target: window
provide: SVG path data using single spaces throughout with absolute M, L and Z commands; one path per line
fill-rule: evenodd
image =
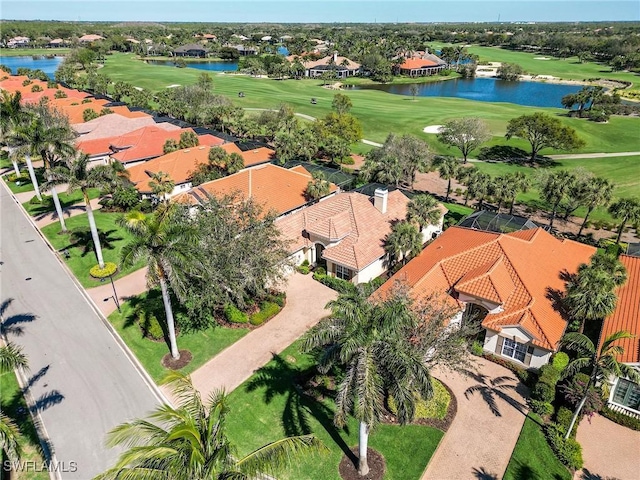
M 527 351 L 527 347 L 525 344 L 516 342 L 508 338 L 504 338 L 504 341 L 502 351 L 502 355 L 510 357 L 515 359 L 521 362 L 524 362 Z
M 353 272 L 349 269 L 340 265 L 336 265 L 336 277 L 345 280 L 350 281 L 353 276 Z
M 626 407 L 636 410 L 640 410 L 640 385 L 634 383 L 625 379 L 619 378 L 614 391 L 613 402 Z

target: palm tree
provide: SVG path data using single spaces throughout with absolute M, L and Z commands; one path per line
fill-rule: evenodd
M 20 433 L 18 427 L 13 420 L 4 413 L 0 412 L 0 453 L 3 451 L 11 462 L 16 462 L 21 458 L 22 450 L 18 440 Z M 0 375 L 10 372 L 18 368 L 28 369 L 28 365 L 26 357 L 21 351 L 19 347 L 12 343 L 8 343 L 0 347 Z
M 361 285 L 354 292 L 342 295 L 327 305 L 333 313 L 311 329 L 302 339 L 302 350 L 308 352 L 322 348 L 317 367 L 321 373 L 326 373 L 335 365 L 343 367 L 345 371 L 344 378 L 338 387 L 334 423 L 340 427 L 345 426 L 349 413 L 359 421 L 359 456 L 358 473 L 363 476 L 369 472 L 367 457 L 368 438 L 370 431 L 380 420 L 384 412 L 385 392 L 389 393 L 397 404 L 398 419 L 402 425 L 411 421 L 415 414 L 416 392 L 420 398 L 429 399 L 432 394 L 431 378 L 421 343 L 408 341 L 420 321 L 411 311 L 410 302 L 406 296 L 392 295 L 384 301 L 375 303 L 369 299 L 371 289 Z
M 190 378 L 173 371 L 167 378 L 177 398 L 178 408 L 165 404 L 159 407 L 150 415 L 149 420 L 139 419 L 119 425 L 108 433 L 107 444 L 112 447 L 123 446 L 127 449 L 120 456 L 114 467 L 97 476 L 96 480 L 140 479 L 210 480 L 262 478 L 264 474 L 272 474 L 306 452 L 322 450 L 324 446 L 312 435 L 289 437 L 275 441 L 257 449 L 243 458 L 237 458 L 235 446 L 231 443 L 226 434 L 227 416 L 229 412 L 228 397 L 221 391 L 214 392 L 204 403 L 199 393 L 192 385 Z
M 505 175 L 505 177 L 511 184 L 515 186 L 515 191 L 511 190 L 512 196 L 508 199 L 510 203 L 510 207 L 509 214 L 513 214 L 513 210 L 516 200 L 517 195 L 521 192 L 526 193 L 530 185 L 530 179 L 525 173 L 521 172 L 513 172 Z
M 484 199 L 489 192 L 489 188 L 491 183 L 491 177 L 489 174 L 473 169 L 471 172 L 467 180 L 467 190 L 468 194 L 465 199 L 465 206 L 467 203 L 469 196 L 479 200 L 479 209 L 482 210 Z
M 225 170 L 228 175 L 236 173 L 245 168 L 244 161 L 241 155 L 234 152 L 229 155 L 226 161 L 226 165 Z
M 559 171 L 550 174 L 543 180 L 541 187 L 541 191 L 543 199 L 552 205 L 552 212 L 549 227 L 552 228 L 556 217 L 558 208 L 560 204 L 567 196 L 576 180 L 576 177 L 566 171 Z
M 640 222 L 640 201 L 636 198 L 621 198 L 609 207 L 609 213 L 615 217 L 621 220 L 617 235 L 616 241 L 619 245 L 624 228 L 627 223 L 636 223 Z
M 162 201 L 166 201 L 168 197 L 173 191 L 175 187 L 175 182 L 171 178 L 169 174 L 161 171 L 151 174 L 151 180 L 149 181 L 149 185 L 151 189 L 154 196 Z
M 17 163 L 16 158 L 13 154 L 15 147 L 12 143 L 11 139 L 16 126 L 20 124 L 25 119 L 26 113 L 21 106 L 21 92 L 17 92 L 13 95 L 7 91 L 2 91 L 0 103 L 0 141 L 7 146 L 9 153 L 9 158 L 11 159 L 16 175 L 20 177 L 20 171 Z
M 330 184 L 327 180 L 323 172 L 319 170 L 312 172 L 312 180 L 308 182 L 305 193 L 310 198 L 314 200 L 322 197 L 326 195 L 330 192 Z
M 451 180 L 457 177 L 459 173 L 461 166 L 460 162 L 456 158 L 447 156 L 440 161 L 438 165 L 438 171 L 441 178 L 448 181 L 445 199 L 445 202 L 448 202 L 451 189 Z
M 73 157 L 75 150 L 71 143 L 74 136 L 67 119 L 54 112 L 48 110 L 47 106 L 38 106 L 31 115 L 30 121 L 18 127 L 15 132 L 13 138 L 19 146 L 18 151 L 24 154 L 29 166 L 31 161 L 31 155 L 40 155 L 49 178 L 51 169 L 63 159 Z M 52 184 L 50 190 L 61 227 L 63 232 L 67 231 L 60 202 L 57 194 L 56 187 Z M 36 194 L 40 200 L 38 184 L 34 174 L 33 178 Z
M 587 212 L 578 233 L 578 237 L 580 237 L 590 215 L 595 208 L 599 206 L 605 206 L 609 204 L 612 198 L 613 184 L 607 179 L 597 177 L 593 177 L 588 179 L 583 187 L 582 197 L 586 202 Z
M 82 192 L 97 259 L 100 269 L 104 268 L 104 263 L 99 236 L 88 192 L 89 188 L 108 188 L 120 181 L 120 172 L 125 168 L 118 162 L 89 168 L 90 159 L 88 155 L 80 153 L 75 157 L 66 165 L 55 167 L 51 170 L 49 180 L 45 185 L 48 187 L 67 182 L 68 186 L 67 194 L 79 189 Z
M 428 225 L 437 225 L 441 218 L 442 214 L 439 208 L 439 203 L 433 196 L 426 194 L 415 195 L 409 203 L 407 207 L 407 221 L 418 223 L 419 231 L 422 232 L 423 228 Z
M 138 211 L 131 211 L 120 220 L 120 224 L 131 234 L 132 238 L 130 242 L 124 246 L 121 252 L 121 264 L 126 267 L 132 265 L 141 258 L 148 265 L 147 280 L 149 285 L 160 285 L 166 316 L 171 355 L 175 360 L 180 357 L 176 342 L 174 318 L 168 288 L 169 284 L 176 294 L 180 295 L 184 290 L 184 273 L 193 260 L 191 249 L 197 244 L 197 236 L 194 230 L 178 225 L 174 220 L 174 215 L 178 214 L 178 207 L 173 204 L 163 204 L 149 217 Z
M 578 417 L 587 399 L 590 388 L 598 382 L 604 383 L 612 377 L 625 377 L 636 383 L 640 383 L 640 373 L 633 367 L 617 360 L 624 352 L 624 348 L 616 344 L 617 341 L 634 338 L 628 331 L 618 331 L 605 338 L 599 352 L 591 340 L 586 336 L 577 332 L 567 333 L 561 343 L 569 350 L 577 352 L 578 357 L 570 363 L 563 372 L 562 377 L 568 378 L 585 369 L 591 369 L 590 376 L 582 399 L 578 404 L 564 438 L 569 438 Z
M 493 183 L 490 187 L 490 191 L 492 196 L 497 200 L 497 212 L 500 213 L 501 208 L 502 204 L 506 202 L 517 194 L 517 188 L 507 176 L 507 175 L 497 177 Z
M 391 232 L 386 236 L 384 248 L 390 259 L 390 264 L 395 265 L 402 259 L 404 265 L 411 258 L 419 254 L 422 249 L 422 236 L 416 226 L 406 221 L 400 221 L 393 225 Z

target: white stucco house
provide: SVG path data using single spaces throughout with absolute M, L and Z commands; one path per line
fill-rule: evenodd
M 336 277 L 356 283 L 368 282 L 386 272 L 389 264 L 384 249 L 384 239 L 391 229 L 393 223 L 405 219 L 410 199 L 398 190 L 377 189 L 373 198 L 358 192 L 343 192 L 323 200 L 278 220 L 278 225 L 284 237 L 290 241 L 293 263 L 299 265 L 306 260 L 311 264 L 326 268 L 327 273 Z M 444 206 L 440 206 L 441 214 L 438 224 L 424 227 L 422 233 L 425 242 L 442 231 L 443 217 L 447 210 Z
M 580 264 L 588 262 L 596 248 L 568 240 L 559 240 L 540 228 L 526 230 L 505 234 L 482 231 L 461 227 L 451 227 L 430 244 L 416 257 L 395 274 L 380 290 L 389 289 L 396 281 L 407 284 L 417 299 L 439 294 L 457 313 L 451 322 L 480 321 L 484 331 L 484 350 L 513 362 L 525 368 L 538 368 L 547 363 L 558 347 L 568 323 L 553 303 L 553 292 L 564 291 L 563 274 L 576 272 Z

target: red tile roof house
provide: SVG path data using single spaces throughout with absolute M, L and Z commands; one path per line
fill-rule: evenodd
M 284 237 L 291 241 L 291 251 L 294 262 L 299 265 L 305 260 L 314 265 L 326 265 L 328 274 L 357 283 L 367 282 L 385 273 L 388 267 L 387 255 L 384 250 L 384 239 L 391 230 L 393 222 L 405 219 L 409 200 L 402 192 L 377 189 L 373 198 L 357 192 L 341 193 L 279 219 L 277 223 Z M 442 214 L 438 225 L 428 226 L 423 229 L 423 240 L 428 240 L 442 228 L 442 221 L 447 209 L 441 206 Z
M 345 78 L 359 74 L 361 71 L 361 65 L 345 57 L 338 56 L 337 52 L 334 52 L 334 54 L 329 56 L 324 57 L 318 60 L 308 61 L 303 61 L 302 63 L 305 69 L 305 76 L 314 78 L 321 76 L 324 72 L 329 71 L 335 72 L 337 78 Z M 296 57 L 286 57 L 291 61 Z
M 146 126 L 151 126 L 156 125 L 167 130 L 178 130 L 180 127 L 167 123 L 156 123 L 153 117 L 142 112 L 130 112 L 137 115 L 133 118 L 115 113 L 101 116 L 85 123 L 71 125 L 78 135 L 77 141 L 82 142 L 89 140 L 112 138 L 126 134 Z
M 397 281 L 406 284 L 417 298 L 424 298 L 430 295 L 440 295 L 460 312 L 451 320 L 454 324 L 469 318 L 466 314 L 475 314 L 482 318 L 481 326 L 485 329 L 484 350 L 511 361 L 523 367 L 538 368 L 547 363 L 550 357 L 558 348 L 568 322 L 555 307 L 550 295 L 554 291 L 563 292 L 565 288 L 564 275 L 575 273 L 581 263 L 588 263 L 596 248 L 573 241 L 557 239 L 540 228 L 505 234 L 481 231 L 460 227 L 450 227 L 381 287 L 381 294 L 389 290 Z
M 623 330 L 632 333 L 636 337 L 618 343 L 624 348 L 624 354 L 618 357 L 618 361 L 626 363 L 640 370 L 640 258 L 625 255 L 621 255 L 619 259 L 627 271 L 627 282 L 617 290 L 617 303 L 615 312 L 604 321 L 601 337 L 601 341 L 613 333 Z M 623 378 L 611 378 L 610 396 L 608 401 L 610 408 L 640 419 L 640 385 Z
M 184 193 L 192 187 L 191 174 L 199 164 L 206 164 L 208 160 L 209 150 L 213 147 L 202 145 L 193 148 L 180 150 L 158 157 L 134 166 L 129 169 L 131 181 L 144 199 L 153 196 L 149 182 L 153 173 L 164 172 L 175 182 L 175 188 L 168 198 L 180 193 Z M 243 152 L 235 143 L 228 143 L 219 146 L 228 153 L 236 153 L 243 157 L 245 167 L 248 167 L 270 162 L 273 157 L 274 151 L 264 147 Z
M 394 73 L 411 76 L 419 76 L 434 75 L 447 68 L 447 63 L 435 55 L 424 52 L 416 52 L 414 55 L 408 58 L 402 58 L 398 59 L 398 63 L 394 66 Z

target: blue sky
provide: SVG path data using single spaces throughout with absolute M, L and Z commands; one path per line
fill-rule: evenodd
M 523 21 L 609 21 L 640 20 L 640 1 L 594 0 L 499 0 L 495 1 L 475 0 L 437 0 L 391 1 L 351 0 L 333 1 L 308 0 L 286 1 L 252 0 L 143 0 L 121 1 L 91 0 L 0 0 L 0 19 L 92 21 L 154 21 L 249 22 L 419 22 L 493 22 L 499 19 L 504 22 Z

